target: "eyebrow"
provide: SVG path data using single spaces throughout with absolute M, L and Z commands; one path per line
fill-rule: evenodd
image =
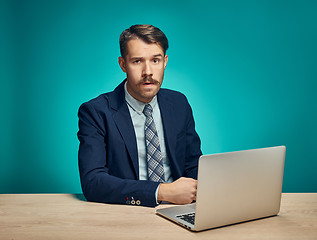
M 135 60 L 142 59 L 145 57 L 131 57 L 130 60 Z M 161 54 L 156 54 L 152 56 L 154 57 L 153 58 L 159 57 L 163 57 L 163 55 Z
M 157 54 L 152 57 L 163 57 L 163 55 L 161 54 Z

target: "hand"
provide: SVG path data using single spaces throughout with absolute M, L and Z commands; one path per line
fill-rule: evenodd
M 197 184 L 197 180 L 190 178 L 189 178 L 182 177 L 177 180 L 171 183 L 164 183 L 160 184 L 158 191 L 158 201 L 166 201 L 177 204 L 186 204 L 191 203 L 196 200 Z

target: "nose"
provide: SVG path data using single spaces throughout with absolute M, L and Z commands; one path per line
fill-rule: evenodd
M 145 62 L 144 65 L 142 76 L 143 77 L 149 76 L 153 76 L 153 74 L 151 66 L 149 62 Z

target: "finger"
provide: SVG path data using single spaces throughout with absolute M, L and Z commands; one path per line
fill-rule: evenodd
M 195 191 L 194 194 L 194 199 L 196 200 L 197 195 L 197 191 Z
M 196 201 L 196 195 L 193 195 L 191 199 L 191 203 L 195 201 Z

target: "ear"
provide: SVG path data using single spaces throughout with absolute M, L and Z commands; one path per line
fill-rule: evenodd
M 165 55 L 164 58 L 164 68 L 165 70 L 168 60 L 168 55 Z
M 126 73 L 126 66 L 124 58 L 120 56 L 118 60 L 120 66 L 122 70 L 122 71 Z

